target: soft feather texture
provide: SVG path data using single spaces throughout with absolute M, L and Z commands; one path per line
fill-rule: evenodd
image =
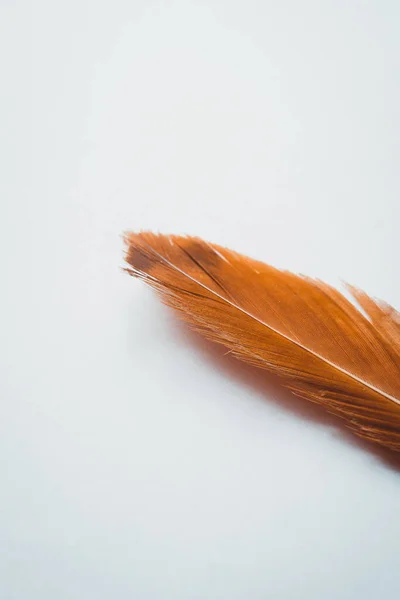
M 361 291 L 349 286 L 350 291 L 366 315 L 335 289 L 321 281 L 283 271 L 197 238 L 146 233 L 129 233 L 124 237 L 127 245 L 126 257 L 129 273 L 142 279 L 157 291 L 165 303 L 179 311 L 185 320 L 208 338 L 224 345 L 238 358 L 278 374 L 295 394 L 322 405 L 330 412 L 343 418 L 356 434 L 393 450 L 400 451 L 400 314 L 388 305 L 373 300 Z

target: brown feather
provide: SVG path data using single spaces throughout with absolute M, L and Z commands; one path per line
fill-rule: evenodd
M 388 305 L 372 300 L 364 292 L 349 286 L 350 291 L 366 315 L 335 289 L 321 281 L 283 271 L 197 238 L 129 232 L 126 236 L 128 272 L 142 279 L 157 291 L 165 303 L 179 311 L 187 322 L 210 339 L 224 345 L 238 358 L 283 376 L 285 385 L 298 395 L 324 406 L 328 411 L 345 419 L 349 427 L 360 436 L 400 452 L 400 314 Z

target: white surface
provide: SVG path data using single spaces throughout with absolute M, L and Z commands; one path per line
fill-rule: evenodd
M 170 600 L 350 600 L 400 597 L 400 474 L 393 466 L 324 419 L 291 407 L 291 399 L 277 391 L 266 392 L 259 379 L 196 343 L 144 287 L 122 273 L 121 231 L 130 228 L 196 234 L 280 266 L 318 276 L 337 285 L 341 277 L 400 307 L 398 267 L 400 104 L 399 46 L 400 6 L 395 0 L 355 1 L 127 1 L 71 0 L 67 2 L 2 0 L 0 21 L 1 69 L 1 293 L 0 544 L 0 597 L 5 600 L 101 599 Z

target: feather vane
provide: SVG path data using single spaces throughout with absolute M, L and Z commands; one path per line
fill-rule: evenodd
M 266 369 L 280 376 L 284 384 L 296 394 L 323 406 L 330 412 L 344 419 L 349 427 L 359 436 L 400 452 L 400 313 L 385 303 L 374 300 L 358 289 L 347 286 L 362 312 L 341 293 L 329 285 L 318 280 L 284 271 L 198 238 L 156 234 L 143 232 L 126 234 L 126 258 L 130 274 L 143 280 L 158 292 L 164 303 L 177 310 L 189 324 L 210 339 L 223 345 L 236 357 L 258 367 Z

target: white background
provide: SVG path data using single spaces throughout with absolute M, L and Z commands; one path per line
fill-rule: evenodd
M 2 0 L 0 24 L 1 100 L 0 177 L 1 311 L 0 369 L 0 597 L 5 600 L 124 599 L 147 600 L 350 600 L 400 597 L 400 472 L 391 458 L 352 438 L 337 423 L 246 369 L 188 333 L 142 284 L 124 275 L 120 233 L 126 228 L 195 234 L 279 266 L 317 276 L 337 285 L 342 278 L 399 307 L 400 4 L 395 0 L 216 0 L 202 1 Z

